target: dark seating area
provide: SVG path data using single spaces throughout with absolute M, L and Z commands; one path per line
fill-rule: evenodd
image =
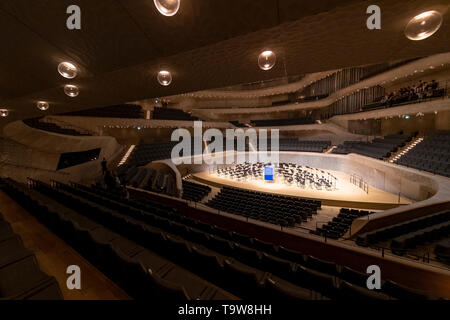
M 170 293 L 169 297 L 176 300 L 197 299 L 229 299 L 222 292 L 185 273 L 184 268 L 209 281 L 239 298 L 248 299 L 269 299 L 296 301 L 300 300 L 335 299 L 371 300 L 404 298 L 407 293 L 410 299 L 428 299 L 426 295 L 413 295 L 416 291 L 383 280 L 382 291 L 369 291 L 361 281 L 360 272 L 298 252 L 224 229 L 206 224 L 180 215 L 175 210 L 147 201 L 129 200 L 113 194 L 79 185 L 56 184 L 52 187 L 35 181 L 31 184 L 32 190 L 8 180 L 4 185 L 4 190 L 28 209 L 72 245 L 76 246 L 105 273 L 134 297 L 163 299 Z M 41 203 L 45 199 L 45 206 Z
M 55 278 L 44 273 L 40 268 L 37 260 L 33 252 L 24 247 L 22 239 L 14 233 L 9 223 L 5 220 L 0 212 L 0 300 L 62 300 L 63 296 L 58 283 Z
M 172 175 L 161 172 L 156 171 L 155 169 L 142 167 L 134 167 L 127 170 L 120 170 L 118 174 L 119 174 L 119 178 L 123 185 L 126 185 L 154 192 L 161 193 L 171 196 L 176 196 L 178 195 L 175 179 Z
M 159 160 L 170 159 L 172 150 L 177 143 L 178 142 L 166 142 L 164 143 L 140 144 L 136 146 L 129 158 L 126 164 L 128 167 L 139 166 L 145 165 L 153 161 Z
M 67 129 L 63 128 L 53 123 L 40 121 L 43 119 L 41 118 L 33 118 L 31 119 L 27 119 L 22 121 L 28 126 L 37 129 L 50 132 L 55 133 L 74 136 L 90 136 L 90 134 L 86 133 L 81 133 L 73 129 Z
M 116 105 L 104 107 L 90 109 L 71 112 L 62 115 L 79 116 L 90 117 L 113 118 L 144 119 L 144 114 L 141 106 L 133 104 L 119 104 L 121 105 Z
M 257 127 L 269 127 L 288 126 L 303 125 L 314 124 L 314 120 L 311 118 L 290 118 L 288 119 L 281 119 L 259 120 L 252 120 L 251 122 L 252 126 Z
M 144 247 L 123 237 L 120 233 L 134 232 L 140 234 L 146 230 L 141 225 L 134 225 L 135 230 L 123 230 L 127 225 L 127 221 L 123 215 L 112 215 L 113 211 L 63 191 L 58 192 L 46 184 L 34 182 L 34 190 L 28 190 L 23 186 L 7 180 L 5 191 L 16 200 L 20 200 L 21 205 L 70 245 L 83 255 L 86 259 L 119 285 L 132 297 L 138 299 L 169 299 L 178 301 L 193 300 L 230 299 L 232 296 L 165 259 L 151 252 Z M 101 221 L 105 222 L 110 213 L 109 221 L 115 221 L 116 225 L 106 222 L 114 231 L 96 222 Z M 89 214 L 82 209 L 89 208 Z M 160 212 L 156 207 L 154 212 Z M 158 238 L 158 232 L 153 235 Z M 153 234 L 149 228 L 149 235 Z M 53 198 L 59 199 L 56 203 Z M 142 232 L 137 231 L 142 227 Z M 164 237 L 160 241 L 166 241 Z
M 183 183 L 183 192 L 182 199 L 191 201 L 198 202 L 211 192 L 211 188 L 208 186 L 189 181 L 183 180 L 182 185 Z
M 406 143 L 411 141 L 417 134 L 417 132 L 409 135 L 406 135 L 401 133 L 384 136 L 383 138 L 375 138 L 372 142 L 350 141 L 346 141 L 340 145 L 332 151 L 335 154 L 344 154 L 355 153 L 381 160 L 390 157 L 392 153 L 396 152 L 398 148 L 403 147 Z
M 187 113 L 179 109 L 174 109 L 162 107 L 155 107 L 152 113 L 152 119 L 159 120 L 178 120 L 191 121 L 195 121 L 199 119 L 195 117 L 194 117 Z
M 230 187 L 223 187 L 217 196 L 207 203 L 207 205 L 218 210 L 226 212 L 285 227 L 292 227 L 306 220 L 314 214 L 316 214 L 321 205 L 320 201 L 299 198 L 258 192 Z
M 338 239 L 344 236 L 350 228 L 353 221 L 357 218 L 373 213 L 365 210 L 360 210 L 344 208 L 341 208 L 339 214 L 335 217 L 329 222 L 321 227 L 317 227 L 317 229 L 310 232 L 310 233 L 322 236 L 333 239 Z
M 437 241 L 448 236 L 450 232 L 450 211 L 444 211 L 423 217 L 414 219 L 401 223 L 358 235 L 356 241 L 357 244 L 363 246 L 372 246 L 378 243 L 387 241 L 390 242 L 390 248 L 393 253 L 400 255 L 405 254 L 408 250 L 420 245 Z
M 139 166 L 145 165 L 153 161 L 160 160 L 171 159 L 172 150 L 179 142 L 171 142 L 151 143 L 142 143 L 136 146 L 126 163 L 126 166 L 130 167 Z M 194 139 L 192 139 L 191 144 L 191 155 L 199 154 L 203 153 L 203 142 L 201 150 L 197 154 L 194 148 Z M 181 154 L 179 156 L 186 156 L 188 155 Z
M 415 147 L 395 161 L 398 164 L 444 176 L 450 177 L 450 131 L 438 131 L 430 136 L 424 138 L 422 142 L 418 143 Z
M 287 151 L 310 152 L 323 152 L 328 149 L 331 145 L 331 141 L 315 141 L 299 140 L 295 138 L 279 138 L 279 151 Z M 271 142 L 269 138 L 268 150 L 271 150 Z

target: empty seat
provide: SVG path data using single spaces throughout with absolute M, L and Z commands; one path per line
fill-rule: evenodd
M 343 300 L 389 300 L 392 298 L 387 295 L 375 290 L 371 290 L 349 283 L 343 280 L 339 285 L 339 294 L 338 299 Z
M 382 291 L 387 294 L 398 299 L 405 300 L 428 300 L 429 296 L 423 292 L 419 290 L 414 289 L 403 286 L 395 282 L 391 281 L 386 281 L 382 287 Z
M 183 302 L 191 299 L 186 291 L 184 287 L 168 281 L 162 278 L 151 270 L 148 270 L 148 278 L 151 285 L 147 290 L 156 290 L 158 299 L 170 301 Z
M 292 264 L 290 261 L 275 257 L 270 255 L 266 253 L 262 253 L 261 256 L 261 261 L 259 265 L 262 270 L 270 272 L 282 278 L 288 278 L 292 271 Z
M 34 289 L 50 282 L 53 279 L 40 270 L 37 262 L 35 256 L 30 256 L 28 257 L 6 266 L 0 269 L 0 298 L 16 298 L 26 295 Z
M 333 299 L 337 296 L 337 289 L 336 280 L 333 276 L 323 273 L 316 271 L 297 265 L 291 277 L 291 281 L 296 284 L 302 287 L 310 289 L 321 293 L 327 297 Z
M 324 273 L 332 275 L 334 275 L 337 273 L 336 264 L 334 263 L 322 260 L 309 255 L 307 255 L 305 260 L 304 265 L 305 266 L 311 269 Z
M 311 290 L 306 289 L 296 286 L 285 283 L 268 278 L 265 284 L 265 288 L 264 292 L 267 299 L 273 299 L 277 301 L 284 301 L 282 302 L 291 301 L 289 302 L 308 300 L 315 300 L 316 294 Z

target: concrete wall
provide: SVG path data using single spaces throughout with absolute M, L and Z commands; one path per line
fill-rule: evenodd
M 15 143 L 17 147 L 7 146 L 8 158 L 8 164 L 1 167 L 0 175 L 11 177 L 23 181 L 28 177 L 34 177 L 45 180 L 57 178 L 65 180 L 81 181 L 87 179 L 93 179 L 101 174 L 101 169 L 100 162 L 104 157 L 109 161 L 115 160 L 121 153 L 124 147 L 117 143 L 116 138 L 105 136 L 72 136 L 53 133 L 32 128 L 26 125 L 22 121 L 19 121 L 8 124 L 4 129 L 4 135 Z M 62 153 L 86 151 L 90 150 L 100 148 L 101 150 L 98 160 L 92 161 L 60 170 L 56 172 L 58 162 Z

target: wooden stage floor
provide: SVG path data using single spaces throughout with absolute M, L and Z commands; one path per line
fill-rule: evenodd
M 264 192 L 322 200 L 322 205 L 365 209 L 384 210 L 394 208 L 400 205 L 406 205 L 411 203 L 412 201 L 403 197 L 399 200 L 398 195 L 383 191 L 370 186 L 368 194 L 358 187 L 350 183 L 350 177 L 344 173 L 333 171 L 328 171 L 337 177 L 337 190 L 332 191 L 311 189 L 307 188 L 303 189 L 294 185 L 288 185 L 282 182 L 267 182 L 263 180 L 256 180 L 239 181 L 219 176 L 215 173 L 203 172 L 192 174 L 192 178 L 202 183 L 218 187 L 227 186 Z

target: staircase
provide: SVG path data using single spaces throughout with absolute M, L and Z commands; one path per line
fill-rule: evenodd
M 324 153 L 329 154 L 331 154 L 334 149 L 338 147 L 336 146 L 331 145 L 327 150 L 326 149 Z
M 210 186 L 212 190 L 211 192 L 200 201 L 200 203 L 206 204 L 207 203 L 214 198 L 215 198 L 220 191 L 220 188 L 218 188 Z
M 403 148 L 399 149 L 396 153 L 392 154 L 389 159 L 386 160 L 390 162 L 391 163 L 393 163 L 401 157 L 407 153 L 415 147 L 425 139 L 422 137 L 415 137 L 410 143 L 406 144 Z
M 204 198 L 199 201 L 200 203 L 205 204 L 210 200 L 212 199 L 220 192 L 220 188 L 214 187 L 213 186 L 202 183 L 193 178 L 191 174 L 189 174 L 183 178 L 183 180 L 195 182 L 195 183 L 208 186 L 211 188 L 211 192 L 204 197 Z

